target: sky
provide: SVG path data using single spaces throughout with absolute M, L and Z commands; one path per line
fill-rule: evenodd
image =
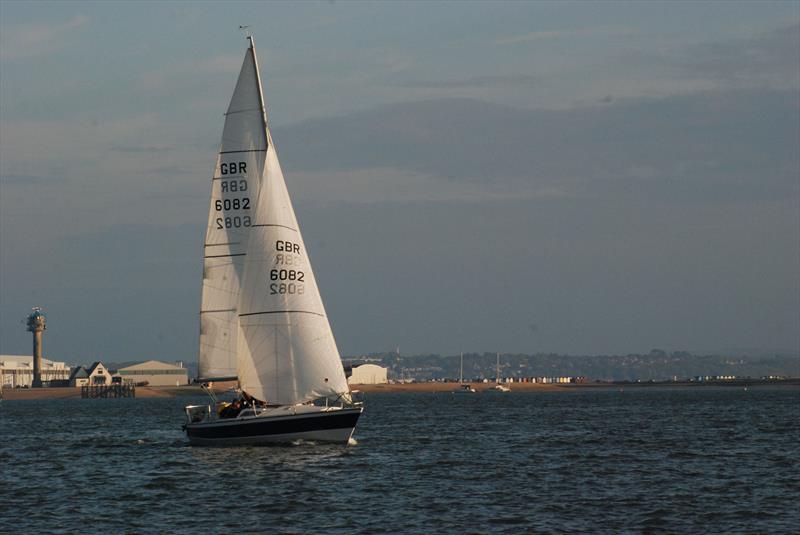
M 35 305 L 48 313 L 45 357 L 70 363 L 156 359 L 193 361 L 197 353 L 202 246 L 212 174 L 224 116 L 247 45 L 238 25 L 249 25 L 255 37 L 272 133 L 334 334 L 344 356 L 400 349 L 401 354 L 477 352 L 623 354 L 659 349 L 716 352 L 800 352 L 800 2 L 515 2 L 237 3 L 15 2 L 0 0 L 0 354 L 30 354 L 31 339 L 21 322 Z

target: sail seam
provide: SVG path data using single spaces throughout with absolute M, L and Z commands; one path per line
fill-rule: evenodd
M 285 228 L 291 230 L 295 232 L 298 232 L 298 230 L 291 227 L 278 224 L 255 224 L 257 225 L 252 225 L 251 228 L 256 227 L 278 227 Z
M 235 153 L 256 152 L 265 152 L 268 150 L 266 149 L 249 149 L 247 150 L 240 150 L 224 151 L 220 151 L 219 154 L 229 154 Z
M 256 111 L 262 112 L 262 110 L 258 108 L 247 108 L 249 109 L 236 110 L 225 113 L 226 117 L 228 115 L 247 112 Z
M 203 245 L 206 247 L 217 246 L 236 245 L 241 244 L 241 242 L 230 242 L 226 243 L 215 243 L 217 244 L 207 243 Z
M 217 255 L 212 255 L 204 256 L 204 258 L 214 258 L 227 257 L 246 256 L 246 253 L 239 253 L 237 254 Z
M 206 313 L 230 312 L 236 311 L 236 308 L 232 308 L 230 309 L 222 309 L 202 310 L 200 312 L 201 314 Z
M 239 314 L 239 317 L 249 316 L 256 315 L 277 314 L 290 313 L 302 313 L 316 315 L 322 317 L 326 317 L 322 314 L 311 311 L 297 310 L 281 310 L 279 311 L 268 311 L 258 312 Z

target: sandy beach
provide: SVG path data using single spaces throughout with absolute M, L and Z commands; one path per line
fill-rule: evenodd
M 461 383 L 425 382 L 427 383 L 408 383 L 351 385 L 352 389 L 367 393 L 392 392 L 453 392 L 461 389 Z M 513 391 L 536 391 L 559 390 L 570 386 L 560 386 L 552 384 L 526 383 L 514 383 L 506 385 Z M 475 382 L 473 383 L 464 383 L 469 385 L 478 392 L 480 392 L 491 389 L 495 383 L 489 383 Z
M 701 382 L 625 383 L 546 384 L 536 383 L 514 383 L 508 384 L 512 392 L 573 391 L 587 389 L 605 389 L 609 388 L 628 389 L 660 387 L 669 388 L 691 387 L 695 388 L 712 387 L 740 387 L 747 386 L 756 387 L 768 385 L 796 388 L 800 385 L 800 377 L 777 381 L 752 379 L 721 382 Z M 368 394 L 375 393 L 446 393 L 460 390 L 460 384 L 455 382 L 427 382 L 423 383 L 407 383 L 351 385 L 351 389 Z M 68 399 L 81 398 L 81 388 L 62 387 L 64 388 L 18 389 L 4 389 L 3 398 L 7 400 Z M 164 387 L 136 387 L 136 398 L 154 398 L 203 395 L 202 389 L 195 384 L 177 387 L 172 386 Z M 235 382 L 212 383 L 212 390 L 219 395 L 235 386 Z M 473 382 L 468 384 L 478 392 L 487 391 L 493 387 L 494 383 Z
M 405 383 L 370 385 L 352 385 L 352 389 L 367 393 L 410 392 L 450 392 L 460 389 L 460 383 L 447 383 L 433 382 L 431 383 Z M 81 389 L 76 387 L 59 387 L 34 389 L 26 388 L 4 389 L 3 394 L 4 399 L 11 400 L 66 399 L 81 399 Z M 202 394 L 202 390 L 199 386 L 189 385 L 177 387 L 136 387 L 136 398 L 152 398 L 185 396 Z M 522 383 L 510 384 L 512 391 L 536 391 L 561 390 L 571 387 L 548 384 Z M 213 385 L 213 390 L 218 393 L 224 392 L 232 387 L 233 383 L 219 383 Z M 477 383 L 469 383 L 478 392 L 491 388 L 493 383 Z
M 81 399 L 81 388 L 77 387 L 55 387 L 53 388 L 40 388 L 36 389 L 26 388 L 3 389 L 3 399 L 10 400 L 71 399 Z M 199 387 L 193 386 L 188 386 L 184 387 L 136 387 L 136 398 L 143 398 L 171 397 L 185 395 L 199 394 L 203 392 Z

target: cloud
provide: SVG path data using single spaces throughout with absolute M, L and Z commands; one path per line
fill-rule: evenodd
M 37 239 L 44 243 L 57 239 L 64 234 L 96 227 L 99 221 L 113 221 L 119 223 L 150 221 L 180 223 L 201 213 L 204 202 L 198 202 L 187 188 L 207 186 L 207 180 L 195 181 L 196 176 L 211 176 L 214 151 L 204 152 L 192 147 L 173 146 L 168 140 L 174 140 L 165 124 L 154 113 L 94 121 L 89 120 L 5 121 L 1 124 L 3 141 L 0 150 L 3 231 L 18 232 L 25 227 L 26 213 L 36 213 L 46 231 L 38 231 Z M 30 194 L 34 178 L 37 185 L 36 197 Z M 158 192 L 158 199 L 146 199 L 153 192 Z M 203 191 L 203 199 L 207 203 L 207 193 Z
M 681 46 L 665 50 L 655 55 L 642 55 L 641 61 L 645 63 L 655 63 L 671 68 L 681 77 L 708 81 L 716 87 L 735 88 L 769 87 L 774 88 L 800 88 L 800 22 L 753 35 L 722 41 L 704 43 Z
M 507 45 L 523 43 L 541 40 L 560 39 L 574 37 L 599 36 L 626 37 L 635 36 L 640 34 L 639 30 L 634 28 L 616 27 L 598 27 L 596 28 L 556 29 L 552 30 L 540 30 L 518 35 L 503 37 L 495 40 L 493 44 L 500 45 Z
M 533 86 L 540 82 L 541 77 L 524 74 L 510 74 L 506 75 L 488 75 L 471 77 L 463 79 L 435 81 L 428 81 L 406 82 L 395 84 L 396 87 L 433 89 L 481 88 L 503 86 Z
M 181 72 L 196 74 L 215 74 L 236 73 L 240 69 L 242 62 L 242 54 L 237 53 L 235 54 L 222 54 L 200 59 L 185 63 Z
M 292 172 L 287 179 L 297 202 L 342 203 L 458 203 L 471 204 L 502 201 L 514 201 L 565 197 L 565 193 L 556 185 L 548 184 L 542 185 L 531 183 L 524 184 L 504 182 L 495 183 L 488 189 L 485 184 L 465 181 L 444 181 L 432 176 L 395 168 L 369 168 L 338 172 L 325 171 L 305 172 Z
M 150 92 L 159 92 L 170 93 L 185 85 L 187 79 L 196 78 L 208 79 L 210 77 L 235 75 L 241 67 L 242 55 L 238 54 L 223 54 L 183 61 L 176 63 L 171 63 L 158 69 L 138 74 L 138 89 Z
M 521 196 L 538 196 L 546 192 L 563 196 L 588 196 L 637 195 L 660 199 L 753 200 L 797 195 L 798 101 L 793 91 L 755 91 L 713 92 L 657 98 L 619 99 L 590 106 L 556 111 L 526 110 L 468 99 L 442 99 L 392 105 L 334 118 L 315 120 L 275 129 L 275 138 L 285 170 L 329 177 L 319 187 L 364 192 L 388 200 L 399 198 L 423 198 L 427 190 L 438 199 L 464 200 L 516 192 Z M 369 186 L 369 172 L 383 169 Z M 391 179 L 386 173 L 389 168 L 397 171 Z
M 154 130 L 159 124 L 156 114 L 141 114 L 136 116 L 122 117 L 105 120 L 83 119 L 77 120 L 7 120 L 2 123 L 2 131 L 3 143 L 0 150 L 8 165 L 28 165 L 31 160 L 39 163 L 49 161 L 74 161 L 90 156 L 96 158 L 110 148 L 117 148 L 129 146 L 125 141 L 131 138 L 135 138 L 143 132 Z M 41 147 L 47 147 L 47 151 L 42 152 Z
M 150 154 L 165 153 L 174 150 L 172 147 L 162 146 L 115 146 L 110 148 L 110 150 L 123 153 L 136 154 Z
M 77 30 L 83 28 L 89 24 L 90 20 L 86 15 L 76 15 L 68 20 L 61 22 L 22 24 L 3 29 L 0 50 L 0 59 L 11 60 L 22 59 L 55 52 L 63 48 L 68 37 L 75 34 Z
M 7 186 L 40 186 L 57 180 L 53 177 L 48 177 L 32 175 L 18 174 L 8 174 L 2 173 L 0 176 L 0 184 Z

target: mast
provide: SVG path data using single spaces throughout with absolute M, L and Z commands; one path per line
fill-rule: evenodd
M 272 143 L 269 134 L 267 117 L 265 103 L 263 95 L 263 88 L 255 48 L 254 40 L 251 34 L 246 37 L 249 41 L 249 50 L 252 55 L 253 62 L 255 67 L 256 78 L 258 90 L 258 95 L 261 108 L 263 126 L 267 133 L 267 140 L 268 146 Z
M 460 383 L 463 383 L 463 352 L 461 352 L 460 357 Z
M 500 352 L 496 353 L 497 357 L 496 370 L 496 383 L 500 385 L 500 372 L 499 357 L 499 353 Z

